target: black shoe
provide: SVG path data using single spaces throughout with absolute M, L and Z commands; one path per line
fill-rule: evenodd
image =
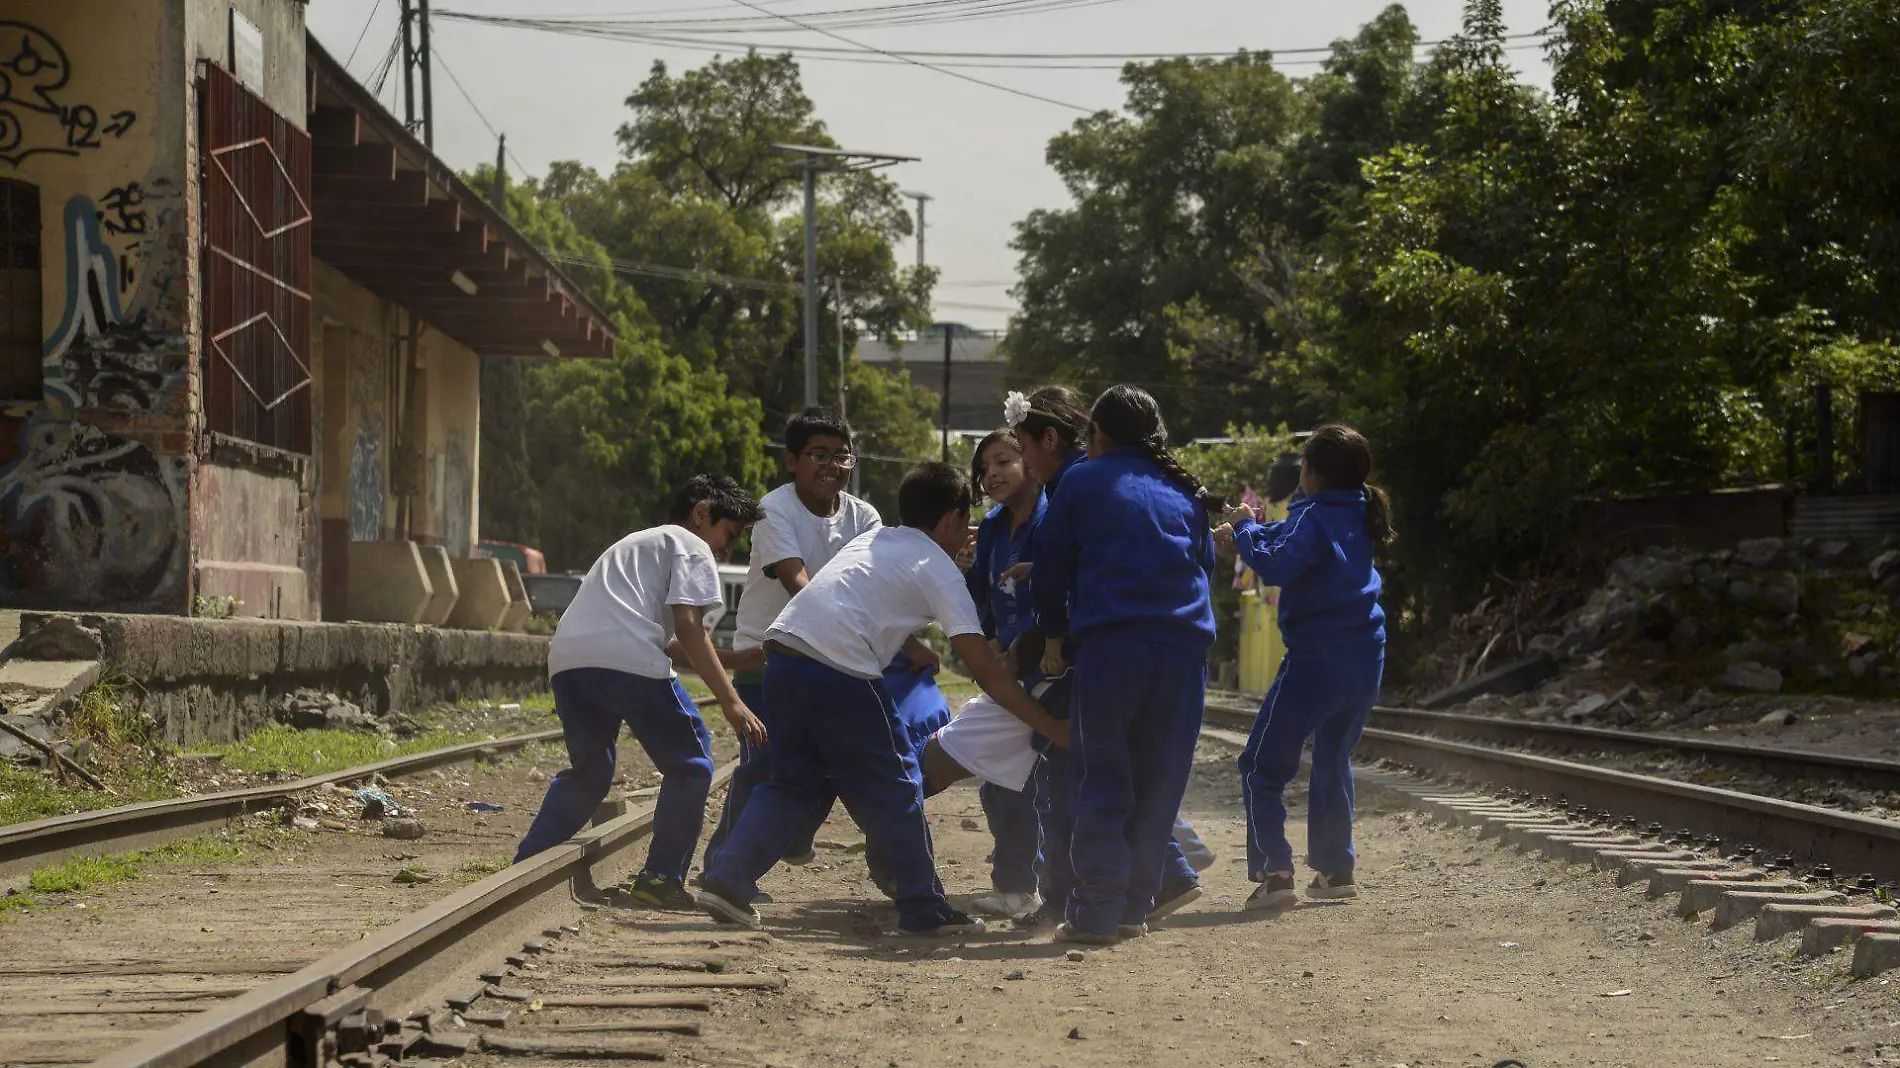
M 678 911 L 690 911 L 698 907 L 698 903 L 692 894 L 686 890 L 681 880 L 670 876 L 642 873 L 631 880 L 627 887 L 627 893 L 636 902 L 651 908 Z
M 1317 900 L 1337 900 L 1355 898 L 1357 893 L 1352 872 L 1330 874 L 1318 873 L 1306 891 L 1308 897 Z
M 719 923 L 757 929 L 763 924 L 757 911 L 737 892 L 714 880 L 702 879 L 697 901 L 698 907 Z
M 1246 911 L 1257 911 L 1283 909 L 1296 904 L 1298 899 L 1291 875 L 1269 874 L 1244 904 Z
M 1064 921 L 1064 906 L 1045 900 L 1044 904 L 1037 910 L 1014 920 L 1014 927 L 1019 930 L 1039 931 L 1054 928 Z
M 983 921 L 972 917 L 963 912 L 952 909 L 929 925 L 913 928 L 900 926 L 897 933 L 902 936 L 913 937 L 948 936 L 985 933 L 986 927 Z
M 1163 886 L 1157 896 L 1155 904 L 1147 916 L 1147 921 L 1151 923 L 1169 916 L 1202 897 L 1202 891 L 1198 882 L 1181 882 Z

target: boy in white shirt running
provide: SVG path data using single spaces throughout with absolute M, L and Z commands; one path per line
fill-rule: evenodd
M 595 813 L 611 787 L 619 731 L 624 722 L 663 777 L 646 864 L 629 889 L 636 901 L 663 909 L 694 907 L 682 883 L 700 835 L 713 771 L 710 739 L 693 701 L 679 683 L 667 647 L 676 638 L 687 659 L 713 691 L 726 718 L 745 745 L 763 745 L 765 729 L 733 689 L 702 622 L 702 609 L 722 601 L 716 556 L 760 517 L 759 504 L 731 478 L 702 475 L 690 479 L 673 497 L 667 524 L 628 535 L 597 558 L 559 624 L 548 653 L 551 683 L 571 765 L 553 778 L 540 810 L 516 852 L 517 863 L 572 837 Z
M 875 530 L 851 542 L 791 602 L 767 632 L 766 697 L 772 709 L 773 768 L 721 851 L 706 867 L 699 896 L 701 908 L 722 922 L 758 927 L 756 881 L 781 858 L 816 803 L 834 786 L 885 856 L 901 934 L 919 935 L 981 930 L 981 924 L 950 906 L 937 879 L 925 816 L 917 757 L 882 679 L 882 669 L 915 631 L 935 619 L 978 684 L 1002 706 L 1059 744 L 1066 744 L 1066 727 L 1020 689 L 1003 662 L 989 648 L 955 557 L 967 541 L 971 491 L 967 478 L 950 465 L 926 462 L 907 475 L 898 493 L 902 527 Z

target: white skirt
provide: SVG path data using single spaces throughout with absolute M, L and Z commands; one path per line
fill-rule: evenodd
M 1040 756 L 1032 744 L 1034 730 L 986 695 L 969 700 L 950 723 L 939 730 L 935 736 L 942 749 L 963 768 L 978 778 L 1015 792 L 1023 792 Z

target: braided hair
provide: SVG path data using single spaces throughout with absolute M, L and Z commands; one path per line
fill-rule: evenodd
M 1141 448 L 1160 469 L 1162 474 L 1210 512 L 1219 513 L 1225 506 L 1225 499 L 1213 493 L 1174 456 L 1167 446 L 1167 435 L 1157 402 L 1145 391 L 1132 385 L 1120 384 L 1109 388 L 1096 401 L 1090 416 L 1091 425 L 1115 444 Z

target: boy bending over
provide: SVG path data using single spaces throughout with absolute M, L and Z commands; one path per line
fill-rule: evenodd
M 541 808 L 516 853 L 516 864 L 573 836 L 592 817 L 611 788 L 619 730 L 624 722 L 662 775 L 648 859 L 629 890 L 634 899 L 657 908 L 691 908 L 695 903 L 682 884 L 700 834 L 713 770 L 709 736 L 692 700 L 678 682 L 668 648 L 675 637 L 686 658 L 713 691 L 728 722 L 746 745 L 763 745 L 764 728 L 735 691 L 702 624 L 702 609 L 722 601 L 716 558 L 761 515 L 757 502 L 731 478 L 699 475 L 675 492 L 667 524 L 630 534 L 608 549 L 593 565 L 560 622 L 549 650 L 550 681 L 572 766 L 553 777 Z
M 899 491 L 900 527 L 875 530 L 852 541 L 792 600 L 767 632 L 765 690 L 774 721 L 772 773 L 703 877 L 700 907 L 722 922 L 758 927 L 756 880 L 777 862 L 830 782 L 888 860 L 901 934 L 922 935 L 980 930 L 982 925 L 950 906 L 938 880 L 929 843 L 917 757 L 882 678 L 883 669 L 914 631 L 936 620 L 977 683 L 1010 713 L 1059 744 L 1066 744 L 1068 729 L 1024 693 L 986 643 L 962 575 L 952 559 L 967 543 L 971 488 L 965 476 L 946 464 L 926 462 L 907 475 Z

